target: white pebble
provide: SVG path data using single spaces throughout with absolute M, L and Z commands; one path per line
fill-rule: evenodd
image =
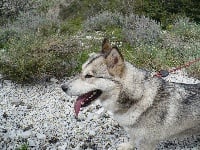
M 26 139 L 30 137 L 32 133 L 31 131 L 24 131 L 26 132 L 22 132 L 21 137 Z
M 90 137 L 91 136 L 95 136 L 96 135 L 95 131 L 91 130 L 89 132 Z
M 27 141 L 29 146 L 32 147 L 33 147 L 37 146 L 36 141 L 31 139 L 28 139 Z
M 58 150 L 66 150 L 67 146 L 66 144 L 63 145 L 58 147 Z
M 46 135 L 45 134 L 37 133 L 36 135 L 38 139 L 43 140 L 45 140 L 46 139 Z

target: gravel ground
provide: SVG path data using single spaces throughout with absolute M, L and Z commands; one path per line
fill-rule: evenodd
M 0 84 L 0 150 L 11 150 L 28 146 L 28 149 L 49 149 L 68 150 L 72 149 L 81 150 L 85 149 L 96 150 L 115 150 L 119 143 L 128 141 L 128 138 L 124 130 L 120 127 L 116 121 L 112 120 L 107 112 L 99 105 L 92 105 L 84 109 L 80 112 L 78 121 L 74 116 L 74 112 L 73 108 L 74 104 L 74 99 L 66 95 L 60 88 L 62 82 L 52 78 L 50 82 L 44 85 L 24 86 L 10 82 L 12 81 L 4 80 L 3 84 Z M 194 149 L 192 150 L 200 149 L 200 136 L 192 136 L 182 140 L 164 141 L 158 145 L 158 149 Z M 178 72 L 169 76 L 165 79 L 173 82 L 196 83 L 200 81 L 192 78 L 188 78 L 183 72 Z

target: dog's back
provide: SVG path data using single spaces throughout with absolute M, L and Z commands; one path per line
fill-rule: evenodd
M 182 98 L 180 102 L 179 108 L 177 114 L 177 119 L 181 121 L 184 127 L 184 124 L 188 129 L 182 133 L 185 134 L 199 134 L 200 132 L 200 83 L 198 84 L 179 84 L 181 88 L 182 88 L 186 91 L 184 92 L 178 90 L 180 89 L 177 89 L 178 93 L 179 91 Z M 192 126 L 191 127 L 191 128 L 188 127 Z
M 133 123 L 127 125 L 123 124 L 134 141 L 137 141 L 138 139 L 142 139 L 137 146 L 140 149 L 154 149 L 156 144 L 161 140 L 170 139 L 176 137 L 181 137 L 198 134 L 200 133 L 200 84 L 191 84 L 173 83 L 167 82 L 161 79 L 158 79 L 159 84 L 157 93 L 150 107 L 143 111 L 136 121 L 131 121 L 131 116 L 135 116 L 134 112 L 138 112 L 134 109 L 129 111 L 130 113 L 126 115 L 125 119 L 121 117 L 117 116 L 117 118 L 122 118 L 122 121 L 119 120 L 119 122 L 124 122 L 129 119 L 129 122 Z M 125 116 L 121 114 L 123 117 Z

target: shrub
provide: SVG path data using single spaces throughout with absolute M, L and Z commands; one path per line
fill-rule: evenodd
M 9 49 L 1 51 L 0 66 L 0 70 L 3 75 L 7 78 L 20 83 L 39 81 L 45 79 L 50 76 L 54 76 L 58 78 L 62 78 L 64 76 L 73 74 L 76 67 L 78 67 L 77 56 L 82 48 L 78 48 L 79 46 L 77 41 L 69 40 L 62 43 L 56 42 L 52 38 L 53 43 L 46 43 L 40 38 L 34 36 L 26 35 L 21 38 L 20 42 L 13 38 L 9 44 Z
M 80 56 L 80 52 L 82 49 L 79 44 L 78 40 L 72 37 L 69 38 L 68 35 L 72 35 L 76 33 L 81 27 L 81 20 L 77 18 L 77 19 L 66 22 L 60 22 L 56 19 L 57 20 L 51 20 L 51 18 L 46 17 L 45 13 L 42 13 L 43 9 L 50 6 L 45 4 L 50 0 L 44 0 L 42 4 L 36 0 L 40 5 L 35 9 L 31 10 L 27 12 L 21 12 L 15 20 L 15 21 L 9 23 L 4 27 L 0 31 L 0 72 L 4 77 L 20 83 L 24 83 L 42 80 L 50 76 L 54 76 L 58 78 L 62 78 L 64 76 L 68 76 L 73 74 L 80 66 L 78 59 Z M 41 7 L 44 6 L 41 10 L 38 7 Z M 40 13 L 37 13 L 39 9 Z
M 170 32 L 164 32 L 163 35 L 162 40 L 163 38 L 162 45 L 164 48 L 173 49 L 175 52 L 176 50 L 176 56 L 180 57 L 183 62 L 188 61 L 190 56 L 191 57 L 194 56 L 199 57 L 199 50 L 198 50 L 200 46 L 199 40 L 200 38 L 200 26 L 193 22 L 189 22 L 189 19 L 187 18 L 181 18 L 177 20 L 171 28 Z
M 0 48 L 6 48 L 8 45 L 8 43 L 7 43 L 11 37 L 18 37 L 18 36 L 17 32 L 12 30 L 7 30 L 9 29 L 5 30 L 3 29 L 2 31 L 0 28 Z
M 86 31 L 97 30 L 104 31 L 108 28 L 112 29 L 113 28 L 118 27 L 116 28 L 120 28 L 124 31 L 122 33 L 128 42 L 132 45 L 146 43 L 153 43 L 157 42 L 160 38 L 161 30 L 160 24 L 153 20 L 149 18 L 144 16 L 140 16 L 132 14 L 128 15 L 123 15 L 119 13 L 114 13 L 106 11 L 105 12 L 98 14 L 93 17 L 88 18 L 84 23 L 84 28 Z
M 35 33 L 40 32 L 42 28 L 45 28 L 46 30 L 53 26 L 58 26 L 56 22 L 53 20 L 49 20 L 49 19 L 45 17 L 45 15 L 37 13 L 37 11 L 35 10 L 30 11 L 25 13 L 20 13 L 20 14 L 16 19 L 14 22 L 10 23 L 9 22 L 5 28 L 6 29 L 12 30 L 20 34 L 25 34 L 30 32 Z
M 27 144 L 23 144 L 18 148 L 15 149 L 17 150 L 28 150 L 29 148 L 28 144 L 26 143 Z
M 114 2 L 98 1 L 98 4 L 92 3 L 87 11 L 89 2 L 88 0 L 80 1 L 73 1 L 69 0 L 70 4 L 67 10 L 76 8 L 77 6 L 72 6 L 78 2 L 78 6 L 82 6 L 75 14 L 75 18 L 72 14 L 63 14 L 65 15 L 69 15 L 65 21 L 60 21 L 55 17 L 46 17 L 46 13 L 53 3 L 51 0 L 45 0 L 40 3 L 40 0 L 37 0 L 37 9 L 32 9 L 27 12 L 23 12 L 19 13 L 15 21 L 0 29 L 0 71 L 5 77 L 14 81 L 22 83 L 36 81 L 52 76 L 59 78 L 71 75 L 80 70 L 82 64 L 88 57 L 88 53 L 96 51 L 99 51 L 103 37 L 109 37 L 113 43 L 117 44 L 118 41 L 123 53 L 128 61 L 130 61 L 140 67 L 157 70 L 170 68 L 200 57 L 199 51 L 200 27 L 199 25 L 191 22 L 186 18 L 179 19 L 175 23 L 170 25 L 167 31 L 162 31 L 159 23 L 145 16 L 139 16 L 132 13 L 114 13 L 114 7 L 120 3 L 114 5 Z M 191 67 L 190 72 L 193 73 L 200 74 L 200 65 L 197 63 Z M 83 18 L 89 15 L 87 20 L 83 21 Z M 101 4 L 107 4 L 105 6 Z
M 0 25 L 4 25 L 5 21 L 8 19 L 12 19 L 16 18 L 19 14 L 21 12 L 25 12 L 33 8 L 33 4 L 32 1 L 26 0 L 11 0 L 13 1 L 7 0 L 4 0 L 0 1 L 0 6 L 1 10 L 0 13 L 0 17 L 3 19 L 0 21 Z
M 189 18 L 178 18 L 175 22 L 171 28 L 171 32 L 175 34 L 173 35 L 179 36 L 181 39 L 185 41 L 198 40 L 200 39 L 200 30 L 199 25 L 193 22 L 192 21 L 191 23 Z
M 114 13 L 106 11 L 103 12 L 98 14 L 92 17 L 90 17 L 84 22 L 83 26 L 84 26 L 83 28 L 87 31 L 93 31 L 91 30 L 100 31 L 105 31 L 107 27 L 114 27 L 112 26 L 118 27 L 122 27 L 123 25 L 124 20 L 124 16 L 122 14 L 118 13 Z
M 152 1 L 147 0 L 143 1 L 139 0 L 134 0 L 132 3 L 134 9 L 134 13 L 141 15 L 149 16 L 149 17 L 162 23 L 162 27 L 165 28 L 169 25 L 174 23 L 173 22 L 180 16 L 182 17 L 186 16 L 190 18 L 192 20 L 197 22 L 198 23 L 200 22 L 200 18 L 198 14 L 200 13 L 199 4 L 199 2 L 195 0 L 191 0 L 189 1 L 185 0 L 167 1 L 158 1 L 160 0 Z
M 66 1 L 60 5 L 60 15 L 59 15 L 61 19 L 66 19 L 80 17 L 84 19 L 86 19 L 88 16 L 100 14 L 98 13 L 102 12 L 107 11 L 115 13 L 115 12 L 119 12 L 124 15 L 127 15 L 132 13 L 136 14 L 140 16 L 144 15 L 161 23 L 164 30 L 167 26 L 172 24 L 176 18 L 180 16 L 184 17 L 185 16 L 190 17 L 190 19 L 197 22 L 198 23 L 200 22 L 199 13 L 199 3 L 195 0 L 185 1 L 187 0 L 167 1 L 160 1 L 158 0 L 154 1 L 144 0 L 146 1 L 136 0 L 124 0 L 126 1 L 116 0 L 109 1 L 101 0 L 85 0 L 77 1 L 70 0 Z
M 70 19 L 72 20 L 65 21 L 60 24 L 60 28 L 59 30 L 61 31 L 58 31 L 62 34 L 65 34 L 72 35 L 79 31 L 79 29 L 80 31 L 82 26 L 81 25 L 82 21 L 81 18 L 76 18 L 74 19 Z
M 20 15 L 24 13 L 28 13 L 33 11 L 37 11 L 36 15 L 41 14 L 46 14 L 50 8 L 57 4 L 59 0 L 51 1 L 53 0 L 1 0 L 0 3 L 0 10 L 1 8 L 0 15 L 1 19 L 0 22 L 0 26 L 4 26 L 5 25 L 11 21 L 11 22 L 15 21 L 16 18 Z
M 160 39 L 161 32 L 161 28 L 160 24 L 153 20 L 149 18 L 144 16 L 140 16 L 132 14 L 129 14 L 131 15 L 125 17 L 125 24 L 123 28 L 125 37 L 132 46 L 140 44 L 153 44 L 159 41 Z
M 79 17 L 83 19 L 83 20 L 87 19 L 88 16 L 95 15 L 101 12 L 107 11 L 114 12 L 121 12 L 121 10 L 125 10 L 126 9 L 124 5 L 121 5 L 125 3 L 124 2 L 119 0 L 106 1 L 104 0 L 85 0 L 77 1 L 71 0 L 70 2 L 66 1 L 65 3 L 61 3 L 60 5 L 60 9 L 59 16 L 61 20 L 66 20 Z

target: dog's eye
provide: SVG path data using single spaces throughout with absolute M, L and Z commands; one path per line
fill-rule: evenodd
M 92 78 L 93 76 L 89 74 L 85 75 L 85 78 Z

